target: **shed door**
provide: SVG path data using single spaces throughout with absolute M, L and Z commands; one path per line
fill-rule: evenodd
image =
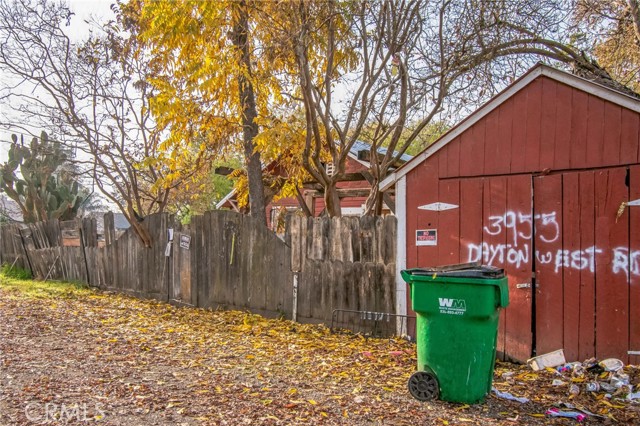
M 640 193 L 640 167 L 617 168 L 534 177 L 534 264 L 536 289 L 534 304 L 536 353 L 540 355 L 563 347 L 567 360 L 582 360 L 594 356 L 601 358 L 614 356 L 624 360 L 631 343 L 640 344 L 640 330 L 632 328 L 640 317 L 638 302 L 629 297 L 633 294 L 630 284 L 640 285 L 638 266 L 640 255 L 638 237 L 630 238 L 632 228 L 638 228 L 637 212 L 632 211 L 636 221 L 630 220 L 630 210 L 637 207 L 624 208 L 623 202 L 628 201 L 631 193 Z M 631 321 L 630 308 L 635 319 Z
M 460 242 L 467 255 L 467 261 L 477 261 L 504 268 L 508 275 L 510 298 L 510 306 L 501 312 L 497 350 L 505 358 L 523 361 L 529 358 L 532 352 L 532 290 L 531 286 L 532 268 L 532 184 L 530 175 L 517 175 L 460 180 Z

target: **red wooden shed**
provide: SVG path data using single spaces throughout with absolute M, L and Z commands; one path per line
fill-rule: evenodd
M 640 363 L 640 331 L 640 100 L 583 78 L 539 64 L 382 182 L 383 191 L 395 189 L 398 220 L 398 269 L 476 261 L 505 268 L 508 273 L 511 305 L 501 313 L 498 352 L 504 358 L 523 361 L 531 356 L 563 348 L 568 360 L 614 357 L 636 364 Z M 406 285 L 399 278 L 397 288 L 398 314 L 407 311 Z

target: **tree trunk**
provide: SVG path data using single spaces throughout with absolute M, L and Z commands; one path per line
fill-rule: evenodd
M 247 171 L 249 195 L 250 215 L 255 219 L 266 226 L 266 209 L 263 183 L 262 178 L 262 167 L 260 155 L 255 149 L 253 141 L 258 133 L 258 126 L 255 122 L 257 115 L 257 110 L 254 89 L 250 79 L 251 73 L 251 60 L 248 39 L 248 13 L 246 1 L 242 0 L 234 5 L 237 9 L 233 19 L 233 30 L 230 36 L 234 45 L 238 49 L 240 70 L 238 76 L 240 103 L 242 111 L 243 141 L 244 153 Z
M 128 204 L 126 211 L 122 208 L 121 210 L 132 227 L 135 233 L 140 239 L 146 248 L 151 248 L 152 244 L 151 236 L 146 228 L 143 224 L 139 222 L 134 210 L 131 204 Z
M 324 188 L 324 193 L 325 209 L 329 217 L 341 217 L 341 203 L 338 194 L 336 186 L 336 182 L 330 181 Z
M 378 216 L 382 214 L 383 198 L 383 193 L 379 191 L 378 180 L 374 178 L 373 180 L 369 182 L 371 185 L 370 193 L 365 203 L 364 215 L 373 216 Z

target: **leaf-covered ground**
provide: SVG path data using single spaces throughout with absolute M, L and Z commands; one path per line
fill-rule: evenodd
M 499 389 L 532 398 L 530 403 L 522 404 L 489 396 L 486 403 L 473 406 L 440 402 L 418 403 L 407 393 L 406 384 L 415 364 L 415 345 L 401 340 L 380 340 L 330 333 L 325 327 L 299 324 L 243 313 L 184 308 L 76 287 L 70 284 L 17 281 L 2 277 L 0 284 L 0 425 L 15 425 L 44 423 L 131 425 L 191 425 L 208 424 L 233 425 L 254 424 L 443 425 L 572 424 L 574 420 L 544 418 L 544 412 L 555 403 L 567 399 L 566 388 L 552 387 L 553 373 L 532 374 L 527 368 L 503 363 L 497 367 L 495 384 Z M 635 423 L 639 406 L 584 394 L 572 401 L 607 415 L 606 419 L 590 418 L 587 423 Z

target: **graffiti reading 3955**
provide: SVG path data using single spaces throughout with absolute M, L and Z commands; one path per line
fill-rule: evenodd
M 484 236 L 491 237 L 504 236 L 505 243 L 471 243 L 467 245 L 469 262 L 482 262 L 489 265 L 511 265 L 517 268 L 530 262 L 530 256 L 535 255 L 535 260 L 540 264 L 553 264 L 555 273 L 559 273 L 564 269 L 595 271 L 598 257 L 605 252 L 602 248 L 593 246 L 578 250 L 566 250 L 562 248 L 560 243 L 561 233 L 557 212 L 547 212 L 534 215 L 512 211 L 508 211 L 501 215 L 489 216 L 487 221 L 488 225 L 483 227 Z M 640 276 L 640 250 L 630 250 L 626 247 L 611 248 L 610 266 L 613 273 L 626 275 L 627 279 L 634 276 Z M 531 254 L 531 244 L 534 228 L 537 236 L 537 245 L 535 253 Z

